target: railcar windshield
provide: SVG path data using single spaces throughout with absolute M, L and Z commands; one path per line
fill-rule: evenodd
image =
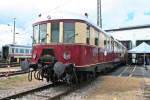
M 33 28 L 33 43 L 38 43 L 39 41 L 39 26 L 37 25 L 36 24 Z
M 47 39 L 47 24 L 40 24 L 39 27 L 40 40 L 40 43 L 46 43 Z
M 57 22 L 53 22 L 55 23 L 51 23 L 51 42 L 59 42 L 59 23 Z
M 33 28 L 33 43 L 46 43 L 47 41 L 47 24 L 41 24 L 39 25 L 35 25 Z
M 74 43 L 75 37 L 75 24 L 72 22 L 67 22 L 69 23 L 65 22 L 64 25 L 64 43 Z

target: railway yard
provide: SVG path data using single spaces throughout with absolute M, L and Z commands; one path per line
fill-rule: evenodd
M 54 100 L 58 99 L 65 100 L 128 100 L 149 100 L 150 96 L 150 66 L 147 66 L 146 70 L 144 67 L 140 66 L 124 66 L 117 69 L 116 69 L 112 72 L 107 74 L 103 74 L 99 76 L 94 80 L 89 80 L 86 82 L 78 86 L 74 86 L 74 85 L 68 87 L 68 85 L 64 84 L 58 84 L 54 85 L 50 83 L 47 83 L 45 80 L 41 81 L 34 80 L 30 82 L 29 82 L 27 78 L 27 74 L 16 75 L 3 78 L 1 78 L 0 85 L 0 100 L 6 100 L 12 98 L 16 100 Z
M 25 0 L 21 2 L 18 0 L 13 0 L 11 3 L 6 1 L 1 3 L 2 7 L 1 13 L 0 28 L 1 39 L 0 48 L 0 100 L 150 100 L 150 29 L 150 25 L 147 20 L 150 16 L 150 14 L 145 7 L 150 7 L 146 1 L 133 1 L 129 3 L 129 0 L 114 1 L 108 0 L 83 1 L 73 0 L 69 1 L 49 0 L 37 2 L 33 0 Z M 10 22 L 12 18 L 13 22 Z

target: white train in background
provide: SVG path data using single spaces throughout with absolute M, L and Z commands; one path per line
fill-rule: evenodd
M 11 62 L 20 62 L 26 59 L 30 59 L 31 57 L 32 50 L 32 46 L 19 45 L 13 44 L 9 44 L 2 46 L 2 50 L 1 57 L 2 55 L 2 60 L 9 60 Z

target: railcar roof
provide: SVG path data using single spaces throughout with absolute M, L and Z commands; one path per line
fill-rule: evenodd
M 18 47 L 31 48 L 32 46 L 21 45 L 11 44 L 7 44 L 3 46 L 7 46 Z
M 78 14 L 72 13 L 68 12 L 70 13 L 62 12 L 57 12 L 57 13 L 43 14 L 44 15 L 40 14 L 42 15 L 36 19 L 33 23 L 36 23 L 44 21 L 53 20 L 66 19 L 74 19 L 88 21 L 89 23 L 89 19 L 85 16 L 83 16 Z
M 44 14 L 37 18 L 33 23 L 33 24 L 46 21 L 53 20 L 59 20 L 63 19 L 61 20 L 69 19 L 76 20 L 80 20 L 84 21 L 93 26 L 97 29 L 102 32 L 109 37 L 109 35 L 99 27 L 95 24 L 94 24 L 92 20 L 91 20 L 87 17 L 84 15 L 73 13 L 69 13 L 71 12 L 67 13 L 69 12 L 57 12 L 49 14 Z

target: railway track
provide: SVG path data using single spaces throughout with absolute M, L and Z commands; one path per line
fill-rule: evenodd
M 18 98 L 28 94 L 31 93 L 43 90 L 44 89 L 49 88 L 55 86 L 54 84 L 50 84 L 43 86 L 29 90 L 20 92 L 21 93 L 15 93 L 17 94 L 10 95 L 6 97 L 0 98 L 0 100 L 9 100 Z
M 73 85 L 69 85 L 62 83 L 54 84 L 50 84 L 36 88 L 33 89 L 20 92 L 13 95 L 10 95 L 6 97 L 0 98 L 0 100 L 12 100 L 10 99 L 15 100 L 13 99 L 18 100 L 23 100 L 21 99 L 25 100 L 23 99 L 28 100 L 35 100 L 33 99 L 40 100 L 59 100 L 63 97 L 68 95 L 68 94 L 72 93 L 77 90 L 85 87 L 93 81 L 92 79 L 92 81 L 90 80 L 91 81 L 80 83 L 82 84 Z
M 21 93 L 16 93 L 16 94 L 1 98 L 0 99 L 0 100 L 4 100 L 19 99 L 19 100 L 22 98 L 20 97 L 26 98 L 26 95 L 28 98 L 28 95 L 33 95 L 39 97 L 45 98 L 47 100 L 57 100 L 61 98 L 61 97 L 73 92 L 74 91 L 78 88 L 72 87 L 70 89 L 62 90 L 64 91 L 59 90 L 62 92 L 58 93 L 54 93 L 56 94 L 52 93 L 54 94 L 51 96 L 39 95 L 35 93 L 40 92 L 41 92 L 46 89 L 53 88 L 57 86 L 61 85 L 63 84 L 54 84 L 56 85 L 52 84 L 48 84 L 48 85 L 43 86 L 29 90 L 20 92 Z M 51 91 L 49 91 L 49 95 L 51 94 Z
M 6 63 L 0 63 L 0 68 L 4 68 L 9 66 L 12 67 L 17 67 L 21 65 L 18 63 L 14 63 L 16 62 L 10 64 Z
M 23 74 L 27 73 L 27 72 L 19 70 L 20 71 L 11 71 L 7 72 L 9 71 L 5 72 L 0 72 L 0 77 L 4 77 L 17 75 Z
M 144 90 L 143 95 L 145 98 L 149 98 L 150 100 L 150 83 L 148 84 L 149 83 L 145 83 L 144 86 Z
M 126 68 L 122 71 L 121 72 L 118 76 L 121 77 L 121 76 L 125 76 L 132 77 L 133 75 L 134 70 L 135 71 L 136 66 L 132 66 L 128 67 L 124 67 Z

